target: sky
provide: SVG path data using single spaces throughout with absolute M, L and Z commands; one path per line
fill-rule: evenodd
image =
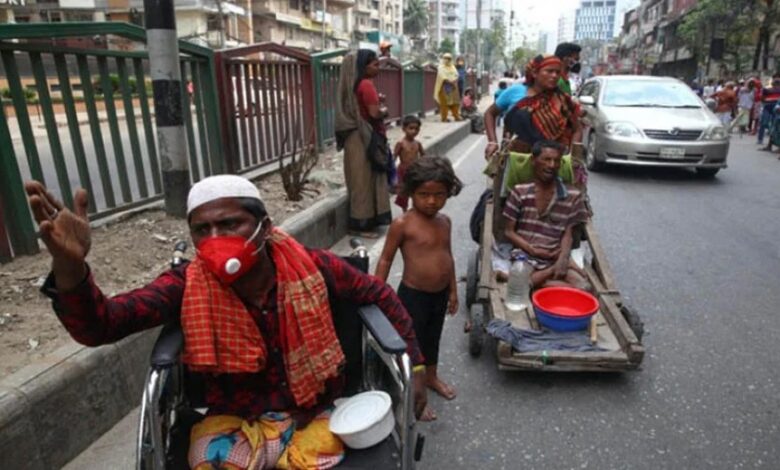
M 563 12 L 574 11 L 579 4 L 579 0 L 505 0 L 508 11 L 515 10 L 515 20 L 524 19 L 531 23 L 537 23 L 541 30 L 546 30 L 553 31 L 557 29 L 557 21 L 559 17 Z

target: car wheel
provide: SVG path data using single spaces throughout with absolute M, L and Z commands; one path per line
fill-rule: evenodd
M 596 172 L 603 170 L 605 165 L 604 163 L 597 160 L 596 157 L 596 142 L 597 138 L 596 134 L 593 130 L 588 136 L 586 156 L 586 165 L 587 169 L 591 171 Z
M 696 168 L 695 170 L 698 176 L 705 179 L 711 179 L 715 177 L 716 175 L 720 170 L 719 168 Z

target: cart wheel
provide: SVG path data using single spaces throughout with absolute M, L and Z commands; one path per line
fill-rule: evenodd
M 637 339 L 641 341 L 644 334 L 644 324 L 641 319 L 637 311 L 631 306 L 625 305 L 621 305 L 621 312 L 632 330 L 637 338 Z
M 473 357 L 479 357 L 482 351 L 485 333 L 485 323 L 484 306 L 480 303 L 474 303 L 470 309 L 470 315 L 472 323 L 472 327 L 469 333 L 469 354 Z
M 466 305 L 469 309 L 476 302 L 479 277 L 479 249 L 475 249 L 469 257 L 468 259 L 466 283 Z

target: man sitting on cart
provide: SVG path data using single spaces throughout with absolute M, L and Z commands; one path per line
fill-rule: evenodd
M 587 289 L 584 275 L 569 263 L 570 250 L 577 231 L 574 226 L 588 219 L 589 214 L 584 195 L 586 175 L 582 159 L 582 131 L 579 118 L 580 110 L 567 94 L 561 91 L 557 85 L 563 69 L 561 58 L 539 55 L 532 59 L 526 67 L 527 94 L 506 114 L 505 127 L 512 136 L 508 154 L 498 153 L 493 155 L 494 177 L 494 235 L 497 243 L 493 246 L 493 268 L 499 280 L 504 280 L 509 269 L 511 250 L 516 249 L 523 250 L 537 271 L 532 277 L 535 287 L 553 284 L 567 284 Z M 567 187 L 559 177 L 563 177 L 576 185 L 577 189 Z M 572 156 L 562 158 L 570 149 Z
M 534 269 L 531 279 L 534 288 L 556 285 L 563 285 L 589 290 L 586 274 L 570 259 L 573 237 L 572 231 L 575 226 L 586 221 L 589 216 L 582 193 L 572 187 L 567 187 L 558 176 L 564 149 L 559 142 L 543 140 L 533 144 L 531 162 L 533 170 L 533 182 L 515 185 L 512 189 L 503 210 L 506 222 L 504 235 L 514 248 L 513 254 L 523 254 Z

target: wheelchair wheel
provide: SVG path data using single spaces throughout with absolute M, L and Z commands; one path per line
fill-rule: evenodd
M 470 314 L 472 325 L 469 335 L 468 347 L 469 353 L 472 357 L 480 357 L 483 347 L 485 332 L 485 321 L 484 306 L 480 303 L 474 303 L 470 308 Z
M 479 258 L 480 254 L 479 249 L 475 249 L 470 255 L 468 259 L 466 282 L 466 291 L 465 295 L 467 308 L 470 308 L 476 302 L 479 276 Z

